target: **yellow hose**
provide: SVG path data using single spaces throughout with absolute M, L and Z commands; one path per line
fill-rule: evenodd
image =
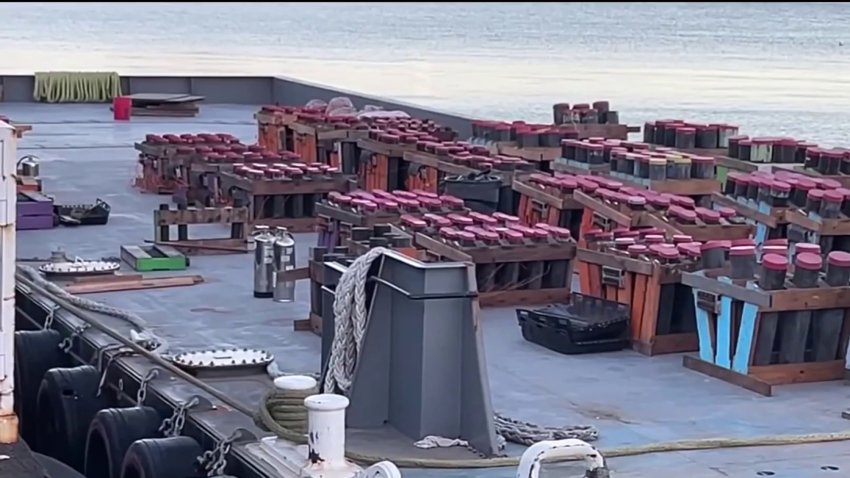
M 108 102 L 117 96 L 121 96 L 121 84 L 119 75 L 114 72 L 36 72 L 33 96 L 35 101 L 51 103 L 81 103 Z
M 599 450 L 603 457 L 609 458 L 668 452 L 747 447 L 794 445 L 843 441 L 850 441 L 850 430 L 841 432 L 785 435 L 775 435 L 741 438 L 727 438 L 723 437 L 672 441 L 630 446 L 624 446 Z M 461 460 L 441 459 L 411 459 L 365 455 L 347 451 L 346 455 L 349 459 L 358 463 L 369 465 L 386 460 L 391 461 L 401 468 L 431 468 L 454 469 L 516 467 L 519 463 L 519 457 L 474 458 Z M 259 426 L 282 438 L 298 444 L 306 444 L 305 433 L 298 433 L 284 426 L 287 417 L 291 417 L 293 413 L 303 413 L 303 404 L 292 401 L 285 402 L 272 390 L 262 400 L 255 420 Z M 570 460 L 550 460 L 553 462 Z

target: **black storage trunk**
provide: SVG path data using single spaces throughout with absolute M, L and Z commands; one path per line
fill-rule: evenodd
M 109 204 L 97 197 L 95 204 L 61 205 L 54 205 L 54 215 L 60 224 L 67 225 L 103 225 L 107 224 L 111 210 Z
M 630 344 L 629 310 L 627 305 L 578 293 L 572 293 L 570 304 L 554 304 L 535 310 L 517 309 L 517 318 L 524 339 L 561 353 L 568 354 L 594 353 L 621 350 Z

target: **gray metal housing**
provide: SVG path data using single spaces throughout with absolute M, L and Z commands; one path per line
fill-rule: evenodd
M 429 435 L 466 439 L 475 449 L 492 456 L 498 451 L 482 336 L 477 321 L 476 282 L 470 265 L 459 263 L 424 263 L 391 250 L 372 265 L 367 328 L 349 396 L 351 404 L 347 412 L 347 426 L 354 428 L 378 428 L 389 425 L 415 441 Z M 345 270 L 345 266 L 332 262 L 325 264 L 323 299 L 332 305 L 335 285 Z M 333 307 L 323 308 L 323 371 L 326 371 L 327 356 L 334 334 Z

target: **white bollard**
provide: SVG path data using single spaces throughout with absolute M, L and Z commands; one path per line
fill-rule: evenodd
M 318 394 L 306 398 L 304 402 L 308 412 L 308 432 L 309 458 L 314 464 L 322 462 L 324 467 L 332 469 L 346 467 L 345 452 L 345 411 L 349 404 L 349 400 L 345 396 L 333 394 Z
M 318 383 L 314 378 L 308 376 L 296 375 L 292 375 L 290 376 L 282 376 L 274 379 L 274 384 L 275 388 L 281 391 L 302 391 L 311 389 L 317 387 Z

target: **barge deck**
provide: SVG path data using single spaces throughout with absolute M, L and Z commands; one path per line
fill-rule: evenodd
M 521 420 L 548 425 L 596 425 L 601 438 L 594 444 L 601 449 L 683 439 L 834 432 L 846 429 L 850 422 L 840 419 L 850 389 L 837 382 L 778 387 L 776 395 L 768 398 L 685 369 L 678 354 L 648 358 L 631 351 L 580 356 L 562 356 L 522 340 L 513 308 L 493 308 L 480 312 L 493 408 Z M 152 211 L 170 198 L 139 193 L 131 187 L 136 165 L 132 144 L 146 134 L 228 132 L 248 143 L 256 141 L 255 106 L 206 105 L 199 116 L 189 119 L 138 119 L 125 123 L 113 123 L 109 110 L 101 105 L 2 104 L 2 113 L 34 128 L 19 144 L 19 153 L 39 156 L 45 192 L 63 203 L 87 203 L 99 196 L 112 206 L 109 225 L 18 232 L 18 258 L 46 257 L 59 246 L 72 257 L 96 258 L 118 256 L 121 245 L 140 244 L 153 237 Z M 282 304 L 252 298 L 252 259 L 247 254 L 192 258 L 190 272 L 205 277 L 205 283 L 193 287 L 96 294 L 86 296 L 139 314 L 156 334 L 168 341 L 170 352 L 215 348 L 247 347 L 265 349 L 274 354 L 281 369 L 290 372 L 319 372 L 321 339 L 310 332 L 294 332 L 292 323 L 309 315 L 309 292 L 306 281 L 298 283 L 296 303 Z M 838 476 L 850 469 L 850 448 L 844 442 L 818 444 L 667 453 L 610 459 L 610 467 L 621 477 L 740 477 L 763 476 L 790 477 Z M 209 448 L 241 426 L 259 437 L 266 434 L 254 426 L 251 416 L 224 406 L 187 382 L 157 379 L 148 387 L 156 407 L 166 409 L 194 395 L 207 397 L 216 408 L 190 412 L 185 431 Z M 264 374 L 204 379 L 249 410 L 256 410 L 271 380 Z M 111 382 L 122 376 L 128 396 L 134 396 L 139 380 L 153 365 L 142 357 L 120 358 Z M 513 468 L 467 470 L 404 469 L 403 474 L 410 477 L 507 477 L 516 474 Z M 81 357 L 91 357 L 114 340 L 92 329 L 74 344 Z M 239 461 L 235 476 L 263 476 L 239 446 L 233 446 L 231 461 Z M 316 243 L 316 234 L 296 234 L 298 265 L 306 264 L 308 248 Z M 68 332 L 79 323 L 68 313 L 58 312 L 54 328 Z M 18 294 L 19 306 L 38 322 L 46 314 Z M 128 334 L 129 324 L 104 316 L 103 323 Z M 543 476 L 552 476 L 576 465 L 547 466 Z M 523 448 L 509 444 L 507 453 L 518 456 Z

